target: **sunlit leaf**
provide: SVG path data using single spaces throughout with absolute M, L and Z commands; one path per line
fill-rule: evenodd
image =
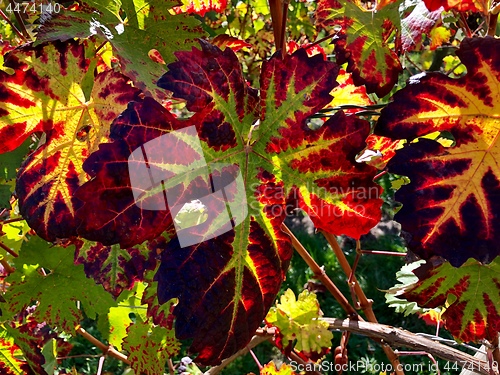
M 319 0 L 316 16 L 318 26 L 325 28 L 329 31 L 336 28 L 340 29 L 334 39 L 336 60 L 338 64 L 348 63 L 347 72 L 352 73 L 354 83 L 359 86 L 365 85 L 368 93 L 375 93 L 380 97 L 389 93 L 397 81 L 402 68 L 397 56 L 391 49 L 389 43 L 393 32 L 400 27 L 399 13 L 398 8 L 399 2 L 392 3 L 378 11 L 364 9 L 355 0 Z
M 484 339 L 495 340 L 500 328 L 500 258 L 496 257 L 493 262 L 487 265 L 471 259 L 457 269 L 447 262 L 441 263 L 430 262 L 413 271 L 420 278 L 417 283 L 408 287 L 402 296 L 410 301 L 417 302 L 419 306 L 432 308 L 441 306 L 446 308 L 442 316 L 448 330 L 458 339 L 466 342 Z
M 397 150 L 402 148 L 406 142 L 406 140 L 394 140 L 390 138 L 371 134 L 366 140 L 366 149 L 360 155 L 357 160 L 359 161 L 363 161 L 379 169 L 384 169 L 391 158 L 392 159 L 395 155 Z
M 251 47 L 253 46 L 249 43 L 245 41 L 235 37 L 230 36 L 226 34 L 221 34 L 217 36 L 212 40 L 212 44 L 219 47 L 222 51 L 223 50 L 227 47 L 231 48 L 232 50 L 236 52 L 245 47 Z
M 296 374 L 293 370 L 291 366 L 285 363 L 282 363 L 278 370 L 275 363 L 272 361 L 267 364 L 261 369 L 260 370 L 260 375 L 294 375 Z
M 329 93 L 333 96 L 333 99 L 327 107 L 334 107 L 347 105 L 358 106 L 368 106 L 374 104 L 367 94 L 365 86 L 356 86 L 353 81 L 352 74 L 346 72 L 345 70 L 341 69 L 338 76 L 337 81 L 340 84 Z M 360 109 L 351 108 L 344 111 L 350 114 L 358 112 Z
M 13 76 L 0 71 L 0 138 L 5 141 L 0 144 L 0 152 L 13 151 L 35 132 L 44 132 L 44 138 L 37 150 L 27 158 L 18 173 L 16 189 L 21 213 L 40 236 L 48 240 L 68 237 L 76 234 L 77 223 L 75 213 L 78 204 L 72 196 L 76 188 L 87 179 L 81 165 L 89 154 L 94 151 L 99 143 L 107 139 L 111 122 L 125 107 L 127 103 L 137 97 L 139 92 L 127 84 L 128 78 L 111 70 L 95 76 L 90 98 L 86 99 L 81 84 L 89 67 L 89 61 L 85 56 L 85 44 L 74 42 L 58 43 L 27 47 L 11 52 L 5 64 L 16 70 Z
M 23 245 L 18 258 L 13 261 L 17 271 L 8 277 L 7 281 L 11 284 L 5 296 L 8 305 L 1 307 L 4 315 L 8 312 L 10 316 L 19 313 L 38 300 L 37 307 L 33 315 L 37 321 L 46 322 L 55 327 L 59 327 L 65 331 L 73 333 L 83 317 L 82 312 L 77 305 L 78 300 L 89 318 L 95 318 L 97 314 L 105 314 L 111 306 L 116 305 L 110 295 L 85 276 L 82 266 L 75 266 L 73 262 L 74 247 L 64 248 L 58 247 L 50 248 L 48 243 L 34 236 L 30 241 Z
M 156 277 L 160 304 L 177 297 L 179 301 L 174 310 L 176 334 L 179 339 L 192 339 L 191 351 L 200 353 L 196 360 L 205 364 L 217 363 L 248 343 L 273 301 L 286 271 L 291 254 L 290 239 L 279 229 L 286 214 L 288 196 L 291 208 L 301 207 L 310 214 L 318 227 L 340 234 L 347 234 L 357 238 L 378 222 L 380 215 L 379 187 L 372 182 L 376 169 L 354 162 L 354 157 L 362 147 L 369 130 L 368 122 L 339 113 L 315 132 L 307 126 L 306 120 L 331 100 L 329 93 L 336 84 L 337 66 L 319 56 L 309 57 L 303 49 L 283 58 L 276 56 L 263 64 L 259 99 L 256 91 L 247 85 L 234 52 L 230 49 L 221 50 L 202 41 L 202 49 L 176 53 L 179 61 L 169 65 L 169 71 L 159 81 L 159 85 L 173 92 L 175 97 L 186 100 L 186 107 L 195 114 L 187 120 L 176 119 L 163 107 L 149 98 L 133 103 L 113 124 L 111 136 L 113 143 L 105 144 L 87 160 L 84 167 L 94 178 L 80 188 L 76 195 L 85 203 L 78 213 L 82 220 L 80 233 L 107 244 L 117 242 L 126 247 L 157 236 L 165 230 L 173 231 L 177 222 L 171 218 L 171 207 L 184 207 L 213 192 L 209 178 L 190 168 L 197 163 L 224 163 L 222 167 L 212 168 L 211 179 L 231 177 L 225 189 L 226 198 L 207 201 L 209 217 L 185 235 L 185 229 L 176 229 L 177 237 L 156 249 L 161 253 L 162 262 Z M 212 239 L 210 230 L 228 224 L 223 215 L 226 205 L 230 205 L 234 223 Z M 174 179 L 171 170 L 185 170 Z M 161 174 L 169 173 L 172 178 L 157 180 Z M 147 154 L 149 168 L 144 164 L 143 151 Z M 259 116 L 259 128 L 252 126 Z M 373 197 L 367 193 L 372 188 Z
M 446 10 L 452 9 L 457 11 L 464 12 L 468 11 L 475 12 L 485 13 L 489 9 L 488 7 L 489 1 L 485 0 L 467 0 L 463 1 L 459 0 L 423 0 L 425 4 L 430 11 L 434 11 L 442 7 Z
M 328 323 L 318 319 L 322 314 L 315 294 L 307 291 L 301 292 L 297 299 L 292 291 L 288 289 L 277 304 L 276 307 L 272 307 L 265 319 L 267 323 L 278 328 L 284 342 L 283 346 L 288 346 L 287 342 L 292 342 L 296 339 L 295 349 L 309 356 L 314 353 L 320 354 L 324 354 L 326 349 L 330 348 L 333 335 L 328 329 Z
M 411 235 L 410 248 L 421 257 L 428 259 L 434 255 L 442 256 L 455 266 L 460 266 L 470 257 L 485 263 L 491 262 L 500 252 L 500 181 L 498 163 L 500 156 L 499 134 L 500 130 L 500 64 L 500 40 L 489 37 L 464 40 L 457 54 L 467 68 L 468 74 L 458 80 L 436 73 L 412 78 L 409 85 L 394 96 L 394 101 L 384 109 L 375 131 L 381 135 L 410 140 L 434 132 L 450 132 L 456 140 L 456 147 L 444 147 L 434 141 L 422 139 L 399 150 L 389 163 L 388 168 L 390 172 L 410 177 L 411 183 L 402 187 L 395 198 L 403 203 L 403 207 L 395 217 Z
M 27 368 L 22 366 L 26 366 L 25 362 L 20 359 L 24 356 L 20 348 L 14 343 L 14 339 L 11 335 L 2 324 L 0 327 L 0 370 L 2 374 L 9 375 L 25 375 L 25 369 Z
M 176 7 L 173 8 L 174 12 L 179 13 L 194 13 L 204 17 L 205 13 L 211 11 L 222 12 L 226 9 L 227 5 L 227 0 L 182 0 L 182 6 Z
M 153 327 L 148 323 L 136 322 L 135 324 L 131 324 L 127 330 L 128 335 L 123 342 L 123 349 L 131 354 L 127 357 L 131 362 L 131 367 L 137 374 L 154 375 L 163 374 L 167 359 L 177 354 L 180 349 L 180 344 L 174 336 L 174 331 L 158 326 Z

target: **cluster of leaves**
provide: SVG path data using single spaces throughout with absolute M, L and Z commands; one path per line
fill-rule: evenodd
M 59 14 L 41 14 L 34 42 L 14 48 L 5 42 L 1 47 L 5 57 L 0 66 L 0 203 L 4 206 L 2 243 L 6 291 L 2 308 L 1 356 L 0 368 L 17 375 L 28 365 L 36 373 L 53 373 L 48 361 L 68 349 L 56 339 L 58 332 L 76 333 L 84 316 L 99 320 L 99 327 L 110 344 L 127 352 L 136 374 L 162 374 L 166 360 L 180 352 L 180 340 L 188 340 L 199 365 L 215 365 L 247 345 L 273 304 L 289 266 L 293 244 L 281 228 L 286 215 L 297 208 L 306 212 L 319 230 L 358 239 L 381 220 L 381 188 L 373 181 L 380 170 L 409 177 L 410 183 L 401 187 L 395 197 L 404 205 L 395 217 L 411 235 L 407 247 L 427 263 L 415 271 L 419 281 L 402 288 L 404 298 L 427 308 L 447 305 L 442 317 L 451 333 L 461 341 L 494 340 L 500 326 L 500 283 L 497 278 L 500 180 L 497 167 L 499 120 L 500 42 L 494 38 L 498 10 L 487 2 L 381 1 L 374 5 L 348 0 L 320 0 L 317 5 L 298 1 L 289 6 L 291 23 L 279 22 L 262 1 L 239 3 L 230 10 L 225 2 L 99 1 L 88 0 L 64 6 Z M 168 206 L 188 202 L 206 194 L 217 179 L 236 179 L 240 173 L 245 185 L 226 186 L 222 209 L 247 202 L 247 210 L 233 221 L 239 224 L 214 238 L 200 237 L 196 245 L 183 246 L 176 229 L 176 217 L 165 205 L 164 184 L 178 187 Z M 285 354 L 293 343 L 304 358 L 318 359 L 329 350 L 331 334 L 321 322 L 315 295 L 286 293 L 265 320 L 278 328 Z M 431 64 L 461 63 L 468 73 L 456 79 L 440 73 L 420 74 L 401 84 L 404 62 L 446 45 L 456 52 Z M 270 25 L 287 27 L 292 40 L 283 51 L 273 51 Z M 375 123 L 362 118 L 365 108 L 374 108 L 395 93 Z M 151 186 L 138 193 L 132 181 L 133 173 L 150 175 Z M 199 160 L 225 166 L 206 175 L 192 172 Z M 326 35 L 333 41 L 325 49 L 336 57 L 332 63 L 312 40 Z M 40 338 L 28 324 L 47 324 L 51 332 Z M 490 21 L 471 30 L 465 14 Z M 199 138 L 199 147 L 180 135 L 191 127 Z M 203 228 L 218 227 L 216 214 L 200 223 Z M 155 154 L 147 163 L 135 156 L 140 149 Z M 153 176 L 174 176 L 180 169 L 186 176 L 166 182 Z M 221 201 L 206 209 L 220 214 Z M 50 341 L 52 357 L 41 352 Z M 319 127 L 309 120 L 314 116 L 323 118 Z M 22 351 L 26 364 L 15 360 Z M 366 163 L 355 159 L 362 151 Z M 20 229 L 8 221 L 19 220 Z

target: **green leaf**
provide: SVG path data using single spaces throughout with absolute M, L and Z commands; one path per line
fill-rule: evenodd
M 29 150 L 29 146 L 31 145 L 32 141 L 31 139 L 27 139 L 18 147 L 12 151 L 0 154 L 0 178 L 3 179 L 8 180 L 16 178 L 18 168 L 20 167 L 22 162 L 26 156 Z
M 421 261 L 413 262 L 403 266 L 396 274 L 396 278 L 400 283 L 395 285 L 386 292 L 385 296 L 388 306 L 394 308 L 397 313 L 404 313 L 404 316 L 420 312 L 424 312 L 430 310 L 419 307 L 416 302 L 411 302 L 397 295 L 410 285 L 418 281 L 418 279 L 412 271 L 426 262 L 422 260 Z
M 177 354 L 180 348 L 180 343 L 175 337 L 174 331 L 163 327 L 157 326 L 152 327 L 149 323 L 138 322 L 129 326 L 127 330 L 128 335 L 123 342 L 123 349 L 128 351 L 130 354 L 128 358 L 131 362 L 131 366 L 137 374 L 154 375 L 163 374 L 167 359 Z
M 122 351 L 122 341 L 127 335 L 127 329 L 132 322 L 131 316 L 138 322 L 145 322 L 147 319 L 147 305 L 141 305 L 142 296 L 145 288 L 145 283 L 136 283 L 132 291 L 124 290 L 118 298 L 117 301 L 118 305 L 115 307 L 111 307 L 108 314 L 99 316 L 98 327 L 106 340 L 108 340 L 109 344 L 115 346 L 118 350 Z
M 77 302 L 80 301 L 82 307 L 88 317 L 95 319 L 97 314 L 106 314 L 111 306 L 117 306 L 111 296 L 102 288 L 86 277 L 82 266 L 75 266 L 73 262 L 74 254 L 74 247 L 51 247 L 48 243 L 37 237 L 32 237 L 30 241 L 23 244 L 18 258 L 13 261 L 17 271 L 7 278 L 7 282 L 12 283 L 4 297 L 8 304 L 6 309 L 10 317 L 22 311 L 27 307 L 32 305 L 34 301 L 38 301 L 37 307 L 33 315 L 39 321 L 44 321 L 54 327 L 59 327 L 68 333 L 74 333 L 77 326 L 82 318 L 82 312 L 78 307 Z
M 44 370 L 46 371 L 48 375 L 54 375 L 54 370 L 58 367 L 58 363 L 56 358 L 57 356 L 57 343 L 55 339 L 51 339 L 46 343 L 42 349 L 42 353 L 45 359 L 45 363 L 43 366 Z
M 87 37 L 94 34 L 110 42 L 121 65 L 122 72 L 132 79 L 135 86 L 159 99 L 166 98 L 165 92 L 159 89 L 155 84 L 166 68 L 165 64 L 174 60 L 174 52 L 181 49 L 188 49 L 195 44 L 196 39 L 206 35 L 200 26 L 200 22 L 194 18 L 184 14 L 175 15 L 170 13 L 170 8 L 180 4 L 174 0 L 155 0 L 101 1 L 87 0 L 85 5 L 78 9 L 68 9 L 53 17 L 40 28 L 37 38 L 37 43 L 52 40 L 67 40 L 74 37 Z M 121 9 L 126 13 L 126 17 L 122 16 Z
M 283 346 L 287 346 L 286 342 L 292 342 L 297 339 L 295 349 L 308 355 L 314 353 L 323 353 L 325 348 L 330 348 L 333 335 L 328 329 L 328 323 L 318 319 L 322 315 L 320 311 L 316 295 L 305 290 L 299 294 L 297 300 L 292 290 L 288 289 L 281 298 L 276 307 L 271 308 L 266 318 L 267 323 L 277 327 L 285 342 Z
M 437 261 L 429 261 L 414 271 L 418 278 L 418 282 L 405 288 L 402 297 L 418 303 L 419 306 L 428 308 L 441 307 L 446 308 L 442 316 L 447 328 L 454 337 L 464 342 L 477 341 L 482 339 L 493 340 L 497 338 L 500 325 L 500 257 L 496 257 L 494 261 L 489 264 L 483 264 L 471 258 L 459 268 L 453 267 L 449 262 Z

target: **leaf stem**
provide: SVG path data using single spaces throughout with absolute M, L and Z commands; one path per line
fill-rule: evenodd
M 98 348 L 105 354 L 117 359 L 129 365 L 132 364 L 125 355 L 119 352 L 111 346 L 106 345 L 87 332 L 81 327 L 76 328 L 76 332 L 86 339 Z
M 0 16 L 10 25 L 12 29 L 18 36 L 20 38 L 25 42 L 27 42 L 27 40 L 26 38 L 19 30 L 10 20 L 5 13 L 1 10 L 0 11 Z
M 319 279 L 332 295 L 339 303 L 342 307 L 348 314 L 351 319 L 358 319 L 358 314 L 354 308 L 345 297 L 342 293 L 333 282 L 326 274 L 323 269 L 319 266 L 304 247 L 298 240 L 291 231 L 285 224 L 282 224 L 282 230 L 288 234 L 291 238 L 293 247 L 297 252 L 304 260 L 314 273 L 315 277 Z

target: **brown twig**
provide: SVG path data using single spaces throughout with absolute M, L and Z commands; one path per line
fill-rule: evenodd
M 288 234 L 291 238 L 293 247 L 311 269 L 317 279 L 319 279 L 347 313 L 351 319 L 357 319 L 358 315 L 354 307 L 350 305 L 348 301 L 342 293 L 324 271 L 315 261 L 286 225 L 282 224 L 282 230 Z
M 255 335 L 247 346 L 231 356 L 222 361 L 220 365 L 210 368 L 204 375 L 214 375 L 218 374 L 228 365 L 237 358 L 248 353 L 250 350 L 261 343 L 270 339 L 274 336 L 260 329 L 261 335 Z
M 360 306 L 366 317 L 369 322 L 378 323 L 377 319 L 373 311 L 372 306 L 373 301 L 368 299 L 356 278 L 348 261 L 338 243 L 334 235 L 323 231 L 323 234 L 331 246 L 344 272 L 349 279 L 355 294 L 356 294 Z M 390 346 L 382 343 L 382 347 L 386 355 L 391 362 L 396 374 L 399 375 L 403 375 L 404 373 L 401 369 L 399 359 Z M 357 245 L 359 248 L 359 243 Z
M 0 240 L 0 247 L 6 251 L 7 252 L 14 257 L 18 257 L 18 254 L 14 251 L 12 250 L 2 242 Z
M 457 364 L 465 368 L 472 368 L 479 373 L 485 375 L 490 375 L 487 362 L 479 359 L 468 354 L 458 350 L 405 330 L 377 323 L 328 318 L 321 319 L 329 323 L 330 329 L 346 330 L 356 334 L 379 339 L 391 345 L 399 347 L 405 347 L 426 352 L 443 359 Z
M 23 19 L 21 16 L 21 12 L 15 11 L 14 10 L 14 15 L 19 24 L 21 28 L 21 32 L 23 36 L 24 41 L 29 41 L 31 38 L 27 30 Z M 9 2 L 11 6 L 11 8 L 15 9 L 16 3 L 14 0 L 9 0 Z
M 321 43 L 329 39 L 331 39 L 338 33 L 336 32 L 334 33 L 329 35 L 318 40 L 317 40 L 305 47 L 303 48 L 307 49 L 312 48 L 312 47 Z
M 108 355 L 125 363 L 128 365 L 132 364 L 125 355 L 119 352 L 111 346 L 106 345 L 87 332 L 83 328 L 79 327 L 75 331 L 91 343 L 101 350 L 105 355 Z
M 5 258 L 1 258 L 3 259 L 0 259 L 0 263 L 4 268 L 5 273 L 8 275 L 14 272 L 15 270 L 15 269 L 11 267 Z
M 21 38 L 25 43 L 27 40 L 25 37 L 17 27 L 11 22 L 9 17 L 1 10 L 0 11 L 0 16 L 10 25 L 12 29 L 16 34 L 19 38 Z
M 24 219 L 23 217 L 21 217 L 17 218 L 7 219 L 0 222 L 0 224 L 4 224 L 16 222 L 21 221 L 25 220 Z
M 171 358 L 170 357 L 167 361 L 168 368 L 169 370 L 169 374 L 171 375 L 175 375 L 175 369 Z

